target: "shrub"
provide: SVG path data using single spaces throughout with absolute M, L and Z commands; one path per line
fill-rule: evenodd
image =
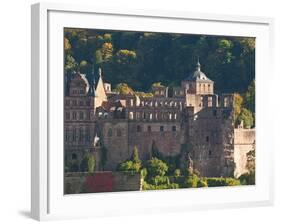
M 88 172 L 92 173 L 94 172 L 95 164 L 95 159 L 93 154 L 87 153 L 82 160 L 80 164 L 80 171 L 84 172 Z
M 197 187 L 197 182 L 198 184 L 199 178 L 195 175 L 191 175 L 189 176 L 188 176 L 185 182 L 185 186 L 188 188 L 192 188 L 190 187 L 194 188 Z
M 208 187 L 207 181 L 203 179 L 199 179 L 199 181 L 197 183 L 197 187 Z
M 168 169 L 168 168 L 167 164 L 163 162 L 163 161 L 156 158 L 153 158 L 147 162 L 147 168 L 148 174 L 150 177 L 163 176 L 164 176 Z
M 222 186 L 236 186 L 241 184 L 239 180 L 232 178 L 206 178 L 207 184 L 209 187 Z
M 239 177 L 240 183 L 243 185 L 255 185 L 255 173 L 254 171 L 249 173 L 244 174 Z

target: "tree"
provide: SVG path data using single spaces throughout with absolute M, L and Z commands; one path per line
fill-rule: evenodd
M 137 146 L 135 146 L 132 154 L 131 159 L 134 163 L 141 163 L 141 160 L 139 158 L 138 150 Z
M 82 160 L 80 164 L 80 171 L 83 172 L 87 172 L 92 173 L 94 172 L 95 164 L 95 160 L 94 155 L 90 153 L 86 153 Z
M 117 168 L 118 171 L 122 171 L 125 172 L 129 171 L 130 172 L 137 173 L 141 171 L 142 164 L 140 159 L 139 158 L 138 152 L 138 148 L 135 146 L 130 160 L 125 160 L 125 161 L 120 163 Z M 143 172 L 145 172 L 144 170 Z
M 103 61 L 107 61 L 108 60 L 112 57 L 113 53 L 113 45 L 111 43 L 107 43 L 107 42 L 103 44 L 101 50 L 100 49 Z
M 234 111 L 235 121 L 236 121 L 238 117 L 241 112 L 241 108 L 243 103 L 243 98 L 239 93 L 235 93 L 234 96 Z
M 163 162 L 163 161 L 156 158 L 152 158 L 152 159 L 147 161 L 147 168 L 148 174 L 150 177 L 163 176 L 164 176 L 167 171 L 168 171 L 168 167 L 166 163 Z
M 253 113 L 255 113 L 255 80 L 253 80 L 249 86 L 245 94 L 245 99 L 244 106 Z
M 119 83 L 116 87 L 115 91 L 119 93 L 119 94 L 128 95 L 134 95 L 134 91 L 130 86 L 129 88 L 128 84 L 124 83 Z
M 244 126 L 246 128 L 251 128 L 253 125 L 254 119 L 252 114 L 251 111 L 245 108 L 243 108 L 237 119 L 237 120 L 240 124 L 243 120 Z

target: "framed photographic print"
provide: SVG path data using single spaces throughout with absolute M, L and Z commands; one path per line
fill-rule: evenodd
M 94 7 L 40 3 L 32 6 L 32 206 L 32 216 L 40 220 L 64 218 L 91 217 L 140 213 L 179 211 L 195 209 L 268 205 L 273 204 L 272 147 L 268 130 L 270 118 L 266 93 L 270 92 L 272 51 L 272 19 L 251 17 L 178 12 L 113 9 L 98 9 Z

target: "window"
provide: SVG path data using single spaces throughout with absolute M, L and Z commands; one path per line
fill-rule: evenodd
M 174 114 L 174 118 L 176 121 L 177 117 L 177 113 Z
M 212 154 L 212 151 L 210 149 L 209 151 L 209 156 L 213 155 Z
M 108 137 L 112 137 L 112 133 L 113 135 L 112 130 L 111 127 L 108 131 L 108 135 L 107 133 Z
M 153 114 L 151 112 L 149 115 L 149 119 L 152 120 L 153 118 Z
M 164 130 L 164 126 L 160 126 L 160 132 L 163 132 Z
M 151 132 L 151 126 L 148 126 L 147 129 L 148 132 Z
M 83 106 L 84 105 L 83 101 L 79 101 L 79 106 Z
M 213 110 L 213 116 L 217 116 L 217 110 Z
M 137 128 L 137 132 L 141 132 L 141 128 L 138 124 Z
M 206 137 L 206 142 L 209 142 L 209 136 Z
M 72 104 L 73 102 L 73 106 L 77 106 L 77 101 L 75 100 L 73 100 Z
M 66 100 L 66 106 L 69 106 L 70 104 L 70 100 Z
M 133 112 L 129 112 L 129 118 L 130 120 L 134 119 L 134 117 L 133 114 L 134 116 Z
M 84 90 L 81 89 L 80 92 L 80 94 L 84 94 Z
M 73 153 L 72 152 L 71 158 L 72 160 L 76 160 L 77 158 L 77 154 Z
M 172 126 L 172 131 L 175 132 L 176 130 L 176 126 Z
M 76 120 L 77 116 L 77 113 L 74 111 L 72 115 L 73 120 Z
M 66 120 L 70 120 L 70 113 L 68 112 L 66 112 Z
M 117 135 L 118 137 L 122 136 L 122 132 L 121 129 L 117 129 Z
M 84 135 L 83 130 L 81 127 L 79 130 L 79 141 L 83 141 L 83 136 L 84 138 L 83 133 Z
M 82 120 L 83 120 L 84 116 L 84 113 L 83 112 L 79 112 L 79 119 Z

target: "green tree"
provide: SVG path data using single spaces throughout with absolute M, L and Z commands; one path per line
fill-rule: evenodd
M 95 160 L 94 155 L 90 153 L 86 153 L 82 160 L 80 164 L 80 171 L 85 172 L 93 173 L 94 172 L 95 164 Z
M 134 163 L 141 163 L 141 160 L 139 159 L 139 155 L 137 146 L 135 146 L 132 154 L 131 159 Z
M 166 163 L 161 160 L 156 158 L 152 158 L 152 159 L 147 161 L 147 168 L 148 174 L 150 177 L 163 176 L 164 176 L 167 171 L 168 171 L 168 167 Z
M 246 128 L 251 128 L 253 126 L 254 120 L 253 116 L 250 110 L 249 110 L 245 108 L 244 107 L 241 111 L 241 112 L 238 117 L 237 120 L 240 123 L 242 120 L 244 124 L 245 129 Z
M 238 117 L 241 112 L 241 110 L 243 102 L 243 98 L 239 93 L 235 93 L 234 96 L 234 111 L 235 121 L 236 121 Z
M 255 113 L 255 80 L 253 80 L 249 86 L 245 94 L 245 99 L 244 106 L 248 109 L 253 113 Z

